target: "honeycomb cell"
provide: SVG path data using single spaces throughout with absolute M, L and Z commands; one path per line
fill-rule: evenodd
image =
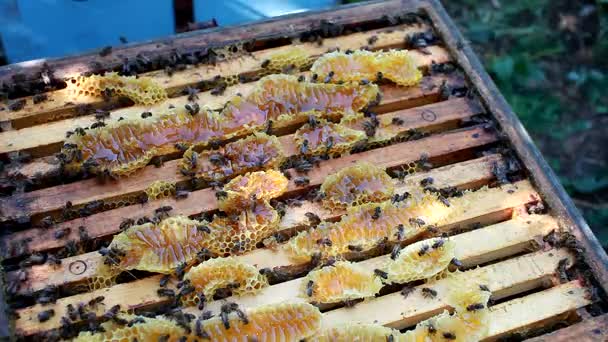
M 82 157 L 75 161 L 74 167 L 80 167 L 88 165 L 87 170 L 94 173 L 108 172 L 117 176 L 129 175 L 148 164 L 151 159 L 155 156 L 173 152 L 177 143 L 189 145 L 207 142 L 211 139 L 224 136 L 219 116 L 215 113 L 203 110 L 195 116 L 183 111 L 178 111 L 174 114 L 163 116 L 157 120 L 122 120 L 96 129 L 88 130 L 85 135 L 73 134 L 67 140 L 63 152 L 70 155 L 75 147 Z
M 313 302 L 322 303 L 336 303 L 355 299 L 372 297 L 379 292 L 382 287 L 382 283 L 379 278 L 375 276 L 373 272 L 369 271 L 354 263 L 344 261 L 340 261 L 331 266 L 327 266 L 317 270 L 311 271 L 303 281 L 303 296 Z
M 280 51 L 272 54 L 262 64 L 262 74 L 279 74 L 284 73 L 288 74 L 309 69 L 312 64 L 312 58 L 304 49 L 296 47 L 292 47 L 285 51 Z
M 107 94 L 120 96 L 130 98 L 135 104 L 148 105 L 152 105 L 163 101 L 168 98 L 165 89 L 147 77 L 121 76 L 114 72 L 110 72 L 103 75 L 79 76 L 68 81 L 68 88 L 70 95 L 76 99 L 81 96 L 89 96 L 102 97 Z
M 236 218 L 231 215 L 227 216 L 217 216 L 210 222 L 206 224 L 210 229 L 212 233 L 207 248 L 216 255 L 221 256 L 226 256 L 244 253 L 255 249 L 257 244 L 277 231 L 280 218 L 277 211 L 267 202 L 256 202 L 251 208 L 241 211 Z
M 244 322 L 236 313 L 230 313 L 228 317 L 229 329 L 225 327 L 221 318 L 217 316 L 202 322 L 201 327 L 209 336 L 211 341 L 266 341 L 270 342 L 277 341 L 299 341 L 310 336 L 320 328 L 322 316 L 317 307 L 307 303 L 284 303 L 257 307 L 246 311 L 248 323 Z
M 254 266 L 247 264 L 233 257 L 217 258 L 208 260 L 192 268 L 185 274 L 184 279 L 189 281 L 194 286 L 196 294 L 200 293 L 204 294 L 206 298 L 212 298 L 217 290 L 230 287 L 232 294 L 238 296 L 257 293 L 263 288 L 268 286 L 268 281 L 266 277 L 258 272 Z
M 412 86 L 418 83 L 422 77 L 421 73 L 418 69 L 415 61 L 410 52 L 406 50 L 396 50 L 371 52 L 364 50 L 358 50 L 349 54 L 342 52 L 334 52 L 325 54 L 315 61 L 311 69 L 312 72 L 317 74 L 320 79 L 325 79 L 330 72 L 334 72 L 331 78 L 331 82 L 339 82 L 360 81 L 364 80 L 373 81 L 378 79 L 379 72 L 382 79 L 388 79 L 401 86 Z
M 168 198 L 174 195 L 176 188 L 175 184 L 161 180 L 157 180 L 149 185 L 144 191 L 146 194 L 149 201 Z
M 274 170 L 252 172 L 235 178 L 222 187 L 226 195 L 218 200 L 218 208 L 223 211 L 230 212 L 238 211 L 249 208 L 255 202 L 266 202 L 283 194 L 287 190 L 288 180 L 281 172 Z
M 196 258 L 196 254 L 203 248 L 208 248 L 214 238 L 208 233 L 197 229 L 201 222 L 182 216 L 175 216 L 166 219 L 157 224 L 151 222 L 131 227 L 114 237 L 109 247 L 123 252 L 125 256 L 119 257 L 117 268 L 124 270 L 130 270 L 134 269 L 167 274 L 172 273 L 176 267 L 183 263 L 189 264 Z
M 393 203 L 389 201 L 378 203 L 369 203 L 347 209 L 348 213 L 335 223 L 323 223 L 313 230 L 301 232 L 287 243 L 284 247 L 291 258 L 296 262 L 309 262 L 312 256 L 319 254 L 325 258 L 344 254 L 355 248 L 360 251 L 367 251 L 372 249 L 382 242 L 395 242 L 408 239 L 426 230 L 426 226 L 430 224 L 436 224 L 450 215 L 451 210 L 440 202 L 436 195 L 420 191 L 416 193 L 412 191 L 411 195 L 403 202 Z
M 136 317 L 143 322 L 131 326 L 125 325 L 122 326 L 109 321 L 101 325 L 106 331 L 99 333 L 94 333 L 87 331 L 82 332 L 72 341 L 79 342 L 114 342 L 118 341 L 122 342 L 135 341 L 157 341 L 178 342 L 182 336 L 189 336 L 187 341 L 197 341 L 196 337 L 188 335 L 186 330 L 175 322 L 161 316 L 153 318 L 142 316 L 122 316 L 121 318 L 129 320 Z
M 376 324 L 343 324 L 322 329 L 306 341 L 315 342 L 349 342 L 353 341 L 370 342 L 400 341 L 401 333 L 397 330 L 386 327 Z
M 296 131 L 294 139 L 299 148 L 300 153 L 311 155 L 326 153 L 333 155 L 341 155 L 349 152 L 356 143 L 365 140 L 366 136 L 364 132 L 347 128 L 343 126 L 320 119 L 314 127 L 309 124 L 306 124 Z
M 286 157 L 282 147 L 277 137 L 268 135 L 264 133 L 254 133 L 253 135 L 230 143 L 216 150 L 207 150 L 199 153 L 194 163 L 192 156 L 193 150 L 186 151 L 182 160 L 181 168 L 207 181 L 215 181 L 222 180 L 228 177 L 264 169 L 276 169 L 283 163 Z
M 322 84 L 306 82 L 298 82 L 296 77 L 288 75 L 271 75 L 260 79 L 251 93 L 245 99 L 237 95 L 229 101 L 222 111 L 222 115 L 226 117 L 245 117 L 252 116 L 264 118 L 263 122 L 270 120 L 274 122 L 289 122 L 300 117 L 308 117 L 308 115 L 316 115 L 322 117 L 330 117 L 356 113 L 364 109 L 377 100 L 379 96 L 379 89 L 376 85 L 340 84 Z
M 330 209 L 346 209 L 347 207 L 359 205 L 369 202 L 381 202 L 389 200 L 394 193 L 394 185 L 390 176 L 382 169 L 370 163 L 365 162 L 361 162 L 357 164 L 343 169 L 327 177 L 321 186 L 321 192 L 325 194 L 323 201 L 323 205 Z
M 388 277 L 383 281 L 386 283 L 399 283 L 401 284 L 417 280 L 430 278 L 447 268 L 451 261 L 455 256 L 455 244 L 450 240 L 438 238 L 421 241 L 413 244 L 401 250 L 399 254 L 395 260 L 391 259 L 381 268 L 387 273 Z

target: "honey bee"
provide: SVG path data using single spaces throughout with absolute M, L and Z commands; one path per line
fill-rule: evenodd
M 432 289 L 428 287 L 423 287 L 421 291 L 422 291 L 422 295 L 426 298 L 435 298 L 437 295 L 437 291 Z

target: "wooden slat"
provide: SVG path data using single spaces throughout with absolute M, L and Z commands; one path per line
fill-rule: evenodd
M 542 325 L 550 323 L 549 321 L 554 318 L 558 318 L 564 314 L 585 306 L 591 304 L 592 302 L 589 292 L 580 281 L 576 280 L 549 289 L 520 298 L 514 299 L 497 305 L 490 308 L 491 313 L 490 317 L 489 336 L 494 340 L 514 332 L 530 330 Z
M 32 267 L 29 271 L 28 283 L 19 290 L 25 292 L 30 290 L 37 291 L 48 285 L 63 285 L 82 281 L 95 275 L 102 262 L 101 256 L 96 252 L 91 252 L 63 259 L 62 265 L 56 269 L 46 264 Z M 537 196 L 526 182 L 507 188 L 515 191 L 510 194 L 504 189 L 493 189 L 485 192 L 487 197 L 494 200 L 480 203 L 469 211 L 465 211 L 461 217 L 455 217 L 453 223 L 446 222 L 444 229 L 448 229 L 457 225 L 463 225 L 475 220 L 480 221 L 487 215 L 486 222 L 494 222 L 508 216 L 510 208 L 521 206 Z M 296 227 L 305 227 L 307 223 L 306 212 L 315 212 L 324 220 L 339 218 L 340 212 L 331 213 L 322 207 L 318 203 L 304 202 L 302 206 L 289 208 L 280 223 L 280 230 L 290 230 Z M 251 261 L 252 264 L 263 264 L 267 267 L 282 267 L 287 257 L 279 258 L 273 253 L 263 249 L 251 255 L 258 261 Z M 12 272 L 7 275 L 8 279 L 14 279 L 18 273 Z M 396 190 L 405 191 L 408 187 L 397 186 Z M 486 164 L 485 168 L 492 167 Z M 467 198 L 473 196 L 469 194 Z
M 119 232 L 120 223 L 126 218 L 131 218 L 135 220 L 140 217 L 153 215 L 155 206 L 180 204 L 173 208 L 173 213 L 188 215 L 199 214 L 200 206 L 189 205 L 183 201 L 171 202 L 163 200 L 148 205 L 125 207 L 103 212 L 86 217 L 60 223 L 48 229 L 36 228 L 21 231 L 1 237 L 5 247 L 0 249 L 0 255 L 4 258 L 18 257 L 31 252 L 36 252 L 53 249 L 65 246 L 67 241 L 79 239 L 78 227 L 85 226 L 88 236 L 93 239 L 110 235 Z M 427 177 L 433 177 L 435 186 L 440 188 L 449 186 L 453 186 L 462 189 L 477 189 L 493 178 L 492 168 L 494 164 L 503 164 L 501 156 L 495 154 L 459 163 L 449 165 L 433 169 L 427 172 L 420 172 L 406 177 L 407 180 L 416 183 Z M 26 250 L 7 248 L 10 244 L 28 239 L 32 239 Z M 217 210 L 217 202 L 214 195 L 210 194 L 209 211 Z M 55 239 L 54 235 L 57 230 L 70 230 L 64 239 Z M 319 206 L 311 211 L 320 213 L 321 218 L 330 214 Z M 209 193 L 213 190 L 201 190 Z
M 368 44 L 369 37 L 375 36 L 379 39 L 372 48 L 381 49 L 404 47 L 406 35 L 424 31 L 430 28 L 426 25 L 416 25 L 412 26 L 403 25 L 388 33 L 385 29 L 380 29 L 356 33 L 335 38 L 327 38 L 320 47 L 317 43 L 302 43 L 283 46 L 257 51 L 232 59 L 221 61 L 214 65 L 189 66 L 185 71 L 175 71 L 171 77 L 164 71 L 155 71 L 139 74 L 139 77 L 147 77 L 163 87 L 169 95 L 176 95 L 187 86 L 195 85 L 202 80 L 209 80 L 217 75 L 228 76 L 242 74 L 254 74 L 261 71 L 261 62 L 275 54 L 284 52 L 294 48 L 302 49 L 312 56 L 316 57 L 323 54 L 329 49 L 358 49 Z M 33 96 L 23 97 L 27 104 L 19 111 L 0 111 L 0 121 L 10 121 L 13 129 L 19 129 L 77 115 L 77 105 L 84 104 L 99 108 L 105 104 L 103 99 L 92 97 L 85 97 L 77 99 L 77 103 L 72 103 L 75 99 L 71 98 L 66 89 L 62 89 L 45 93 L 48 100 L 37 104 L 33 104 Z M 155 108 L 162 108 L 157 106 L 134 106 L 134 110 L 141 112 Z
M 65 314 L 66 306 L 69 302 L 75 305 L 80 302 L 85 302 L 96 296 L 103 295 L 105 306 L 110 307 L 119 303 L 123 309 L 134 309 L 166 302 L 166 298 L 160 298 L 156 293 L 159 277 L 157 276 L 134 282 L 117 285 L 111 288 L 103 289 L 89 293 L 59 299 L 53 307 L 57 315 L 48 322 L 41 323 L 37 322 L 37 313 L 44 307 L 37 305 L 18 311 L 20 317 L 15 324 L 18 332 L 27 335 L 50 329 L 56 328 L 60 317 Z M 548 260 L 538 257 L 532 262 L 519 262 L 520 270 L 526 270 L 525 277 L 530 277 L 531 270 L 535 272 L 535 279 L 543 277 L 554 271 L 559 260 L 570 255 L 565 251 L 554 251 L 543 256 Z M 264 291 L 262 297 L 257 296 L 248 303 L 246 298 L 243 303 L 245 307 L 260 305 L 269 301 L 276 302 L 288 299 L 295 301 L 300 299 L 292 293 L 298 280 L 272 286 L 270 291 Z M 477 239 L 468 237 L 461 241 L 456 235 L 453 238 L 458 246 L 457 255 L 466 261 L 472 257 L 479 259 L 486 248 L 477 243 Z M 513 224 L 516 228 L 527 230 L 528 234 L 524 233 L 529 241 L 555 227 L 554 221 L 549 219 L 539 219 L 536 224 L 529 224 L 529 230 L 518 224 Z M 495 244 L 497 249 L 510 248 L 509 243 L 497 238 L 496 231 L 509 226 L 501 226 L 484 228 L 494 231 L 495 238 L 489 241 L 488 244 Z M 389 256 L 384 256 L 360 262 L 364 267 L 374 269 Z M 489 282 L 490 288 L 494 291 L 500 291 L 501 282 Z M 487 232 L 481 230 L 463 234 L 463 235 L 480 233 L 480 238 L 487 236 Z M 255 298 L 264 298 L 265 301 L 257 302 Z M 98 314 L 103 313 L 103 309 L 99 308 Z M 510 278 L 518 280 L 517 275 Z M 259 269 L 264 265 L 256 264 Z M 240 302 L 242 298 L 233 298 Z M 466 242 L 472 245 L 461 245 Z M 499 270 L 488 273 L 499 273 Z M 514 248 L 511 252 L 518 252 Z M 537 267 L 530 267 L 535 263 Z M 479 272 L 477 269 L 470 272 Z M 512 241 L 517 246 L 518 242 Z M 489 266 L 490 269 L 497 266 Z M 276 294 L 276 300 L 272 297 Z M 519 281 L 512 284 L 519 284 Z M 186 310 L 196 310 L 190 308 Z
M 455 243 L 455 255 L 466 267 L 470 267 L 511 255 L 518 254 L 530 247 L 532 241 L 541 237 L 557 227 L 555 220 L 548 216 L 532 216 L 528 218 L 517 218 L 465 233 L 459 234 L 449 238 Z M 294 300 L 305 301 L 306 297 L 302 297 L 303 277 L 289 281 L 273 285 L 264 289 L 259 293 L 255 295 L 229 297 L 225 300 L 237 303 L 245 308 Z M 389 254 L 359 262 L 362 267 L 371 271 L 380 267 L 390 259 Z M 213 311 L 219 310 L 223 302 L 219 301 L 209 302 L 206 308 Z M 287 257 L 281 253 L 277 253 L 272 257 L 279 260 Z M 243 260 L 251 264 L 254 260 L 259 262 L 260 258 L 245 258 Z M 271 252 L 263 256 L 268 257 Z M 481 245 L 479 241 L 485 241 Z M 287 258 L 282 262 L 288 262 Z
M 431 286 L 439 293 L 435 299 L 428 299 L 423 296 L 420 290 L 423 285 L 405 298 L 398 292 L 366 301 L 351 308 L 341 308 L 324 313 L 323 324 L 327 325 L 351 323 L 376 323 L 399 329 L 407 328 L 448 308 L 445 296 L 448 291 L 448 281 L 439 281 Z M 460 275 L 464 278 L 469 277 L 486 276 L 489 289 L 493 292 L 492 298 L 497 299 L 504 297 L 504 293 L 521 293 L 541 286 L 544 280 L 553 274 L 559 261 L 567 255 L 566 251 L 559 251 L 553 250 L 527 255 L 469 271 Z M 501 322 L 508 316 L 498 317 L 497 310 L 493 310 L 491 322 L 500 322 L 499 327 L 504 327 L 512 325 L 509 321 Z M 528 305 L 527 309 L 533 315 L 537 307 Z M 495 325 L 493 334 L 500 333 Z
M 9 198 L 0 200 L 0 220 L 5 220 L 22 216 L 42 214 L 61 209 L 68 200 L 75 206 L 84 204 L 94 201 L 121 197 L 135 194 L 144 190 L 154 181 L 162 180 L 174 183 L 189 180 L 178 171 L 179 159 L 164 163 L 161 167 L 147 166 L 135 176 L 101 184 L 95 179 L 91 179 L 15 195 Z M 416 141 L 408 142 L 413 150 L 396 152 L 403 148 L 401 143 L 386 147 L 382 150 L 374 150 L 322 163 L 320 168 L 315 168 L 310 175 L 317 175 L 321 169 L 331 172 L 340 163 L 344 161 L 351 162 L 358 159 L 370 157 L 379 161 L 387 158 L 396 162 L 396 156 L 412 161 L 418 159 L 423 152 L 432 155 L 442 155 L 436 152 L 450 153 L 483 145 L 497 140 L 495 135 L 480 128 L 473 128 L 461 132 L 440 134 Z M 447 103 L 443 102 L 386 114 L 392 117 L 403 117 L 407 122 L 398 128 L 404 133 L 410 129 L 430 126 L 422 116 L 423 111 L 430 109 L 435 112 L 437 119 L 430 125 L 448 124 L 457 122 L 462 119 L 481 112 L 481 108 L 466 100 L 456 99 Z M 279 139 L 287 155 L 295 155 L 298 151 L 293 139 L 293 135 L 286 135 Z M 394 150 L 397 155 L 383 156 L 374 156 Z
M 16 151 L 25 150 L 35 156 L 42 156 L 56 151 L 65 137 L 66 132 L 75 128 L 89 126 L 96 121 L 93 115 L 85 116 L 47 123 L 21 129 L 12 130 L 0 133 L 0 154 Z M 150 111 L 156 115 L 166 113 L 169 105 L 182 106 L 188 103 L 187 96 L 183 96 L 176 98 L 171 98 L 162 103 L 152 106 L 139 106 L 129 107 L 113 112 L 107 122 L 114 121 L 121 117 L 128 118 L 139 117 L 143 111 Z M 246 86 L 238 85 L 220 97 L 214 98 L 208 91 L 206 95 L 202 94 L 197 101 L 201 106 L 207 105 L 213 108 L 220 108 L 228 99 L 228 95 L 240 92 L 247 95 L 247 89 L 253 87 L 253 82 Z M 418 66 L 423 67 L 430 65 L 433 61 L 444 62 L 448 60 L 448 54 L 442 47 L 429 47 L 430 55 L 414 52 L 415 61 Z M 200 78 L 195 78 L 199 82 Z
M 529 339 L 525 342 L 566 342 L 570 341 L 585 342 L 605 341 L 608 340 L 608 314 L 604 314 L 596 317 L 589 317 L 583 321 L 547 334 Z

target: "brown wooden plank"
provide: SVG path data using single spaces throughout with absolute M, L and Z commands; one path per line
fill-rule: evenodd
M 40 69 L 45 62 L 49 65 L 57 78 L 65 78 L 88 71 L 94 71 L 90 63 L 98 61 L 107 69 L 119 68 L 122 64 L 124 56 L 131 59 L 140 54 L 166 57 L 170 55 L 177 49 L 184 53 L 203 52 L 209 48 L 230 43 L 250 40 L 263 41 L 274 38 L 289 37 L 296 37 L 301 33 L 320 28 L 323 22 L 330 23 L 338 27 L 351 26 L 355 27 L 365 23 L 377 22 L 387 15 L 385 21 L 394 16 L 417 11 L 419 1 L 413 0 L 397 0 L 399 1 L 369 3 L 346 6 L 318 12 L 315 11 L 277 17 L 255 23 L 224 28 L 176 35 L 153 41 L 119 47 L 115 47 L 111 55 L 104 57 L 99 57 L 97 51 L 73 57 L 40 60 L 18 63 L 6 66 L 0 68 L 0 83 L 12 84 L 14 75 L 21 74 L 28 80 L 38 80 Z
M 583 342 L 606 341 L 608 340 L 608 314 L 604 314 L 600 316 L 587 318 L 583 321 L 547 334 L 529 339 L 525 340 L 528 342 L 563 342 L 572 341 Z
M 179 159 L 164 163 L 161 167 L 148 166 L 142 170 L 135 176 L 101 184 L 95 179 L 91 179 L 15 195 L 9 198 L 0 200 L 0 221 L 22 216 L 37 215 L 59 210 L 69 201 L 74 205 L 81 205 L 96 200 L 104 200 L 135 194 L 144 190 L 154 181 L 163 180 L 174 183 L 188 180 L 178 172 Z M 440 155 L 487 144 L 496 140 L 496 136 L 478 127 L 460 132 L 440 134 L 428 138 L 410 142 L 415 150 L 401 151 L 400 144 L 389 146 L 378 153 L 383 154 L 395 150 L 395 155 L 402 156 L 410 161 L 419 159 L 421 153 Z M 402 117 L 408 122 L 398 128 L 406 133 L 409 129 L 427 127 L 429 123 L 422 115 L 423 111 L 429 109 L 435 112 L 437 119 L 430 125 L 436 125 L 440 123 L 453 123 L 470 116 L 481 112 L 481 108 L 463 99 L 456 99 L 445 103 L 443 102 L 392 113 L 387 115 Z M 292 135 L 279 137 L 287 155 L 293 155 L 298 149 L 294 144 Z M 356 154 L 335 160 L 345 160 L 349 162 L 375 154 L 377 149 L 360 154 Z M 317 174 L 321 169 L 333 172 L 335 161 L 329 161 L 321 164 L 320 168 L 315 169 L 311 174 Z M 379 156 L 370 158 L 380 160 L 393 156 Z M 441 147 L 431 143 L 441 139 Z M 432 151 L 438 149 L 438 154 Z M 393 163 L 398 161 L 392 158 Z
M 154 206 L 172 205 L 174 209 L 172 213 L 187 215 L 199 214 L 198 206 L 194 206 L 193 202 L 161 200 L 150 205 L 125 207 L 103 212 L 86 217 L 60 223 L 48 229 L 34 228 L 21 231 L 1 237 L 5 248 L 0 248 L 0 254 L 4 258 L 11 258 L 21 256 L 27 253 L 54 249 L 65 246 L 67 241 L 79 239 L 78 227 L 85 226 L 89 237 L 94 239 L 118 233 L 120 224 L 124 218 L 131 218 L 135 220 L 139 217 L 153 215 Z M 495 154 L 463 162 L 440 167 L 427 172 L 421 172 L 405 177 L 417 184 L 423 178 L 430 177 L 434 178 L 434 185 L 438 187 L 454 186 L 460 189 L 475 189 L 487 184 L 488 181 L 494 177 L 492 170 L 493 164 L 503 164 L 501 156 Z M 31 239 L 27 250 L 7 248 L 12 243 L 28 239 Z M 55 231 L 67 229 L 69 232 L 65 238 L 59 240 L 54 238 Z M 217 209 L 217 202 L 211 193 L 204 198 L 210 198 L 209 209 L 213 210 Z M 318 211 L 324 215 L 328 214 L 319 206 Z M 200 196 L 196 191 L 189 196 Z M 201 192 L 213 192 L 208 189 Z
M 123 310 L 141 308 L 166 302 L 166 298 L 159 297 L 156 292 L 160 275 L 133 282 L 116 285 L 111 288 L 98 290 L 93 292 L 59 299 L 53 306 L 57 314 L 49 322 L 39 323 L 36 317 L 42 306 L 38 305 L 17 311 L 20 317 L 15 324 L 19 333 L 30 334 L 57 327 L 61 316 L 65 314 L 66 306 L 69 302 L 76 306 L 79 302 L 85 302 L 101 294 L 105 297 L 104 304 L 108 307 L 118 304 L 122 305 Z M 522 272 L 521 278 L 532 278 L 535 283 L 538 279 L 554 272 L 559 260 L 570 255 L 565 250 L 557 251 L 550 253 L 546 252 L 530 261 L 511 262 Z M 483 259 L 482 254 L 488 249 L 480 245 L 477 238 L 469 236 L 481 231 L 480 238 L 485 237 L 489 234 L 483 234 L 483 230 L 478 230 L 462 235 L 469 235 L 461 242 L 458 235 L 452 238 L 458 246 L 458 256 L 467 261 L 471 256 L 478 260 Z M 528 242 L 553 227 L 552 220 L 548 218 L 548 221 L 528 230 L 527 238 Z M 276 289 L 295 289 L 293 281 L 272 286 L 275 290 L 271 292 L 276 294 L 278 298 L 268 300 L 277 301 L 284 301 L 286 297 L 285 293 L 278 292 Z M 374 269 L 389 256 L 383 256 L 361 262 L 364 267 Z M 487 243 L 495 244 L 497 249 L 510 248 L 509 243 L 495 237 Z M 511 287 L 507 285 L 500 285 L 490 282 L 489 287 L 494 291 L 501 291 L 500 286 Z M 263 304 L 254 300 L 248 304 L 247 299 L 243 304 L 247 307 Z M 523 282 L 515 275 L 510 277 L 514 284 L 520 284 Z M 497 227 L 489 227 L 484 229 L 494 230 L 493 236 L 496 236 L 496 229 L 504 228 L 505 224 Z M 492 276 L 496 273 L 502 273 L 493 269 L 498 266 L 492 265 L 488 274 Z M 290 293 L 289 300 L 298 301 L 297 297 Z M 525 230 L 520 225 L 514 224 L 518 229 Z M 524 291 L 526 287 L 519 285 L 520 291 Z M 100 308 L 97 314 L 102 314 L 104 310 Z M 256 268 L 266 267 L 257 263 Z M 269 297 L 254 296 L 258 299 Z M 247 261 L 247 256 L 240 257 Z M 289 264 L 289 259 L 283 260 Z M 471 243 L 466 246 L 462 243 Z M 470 272 L 479 272 L 477 269 Z M 511 250 L 516 253 L 516 248 Z M 196 310 L 190 308 L 186 310 Z
M 284 52 L 295 47 L 305 51 L 314 58 L 318 57 L 330 49 L 358 49 L 367 45 L 370 38 L 375 35 L 378 39 L 372 48 L 376 49 L 405 48 L 405 35 L 423 32 L 430 28 L 426 25 L 400 25 L 393 31 L 387 32 L 386 28 L 356 33 L 335 38 L 325 39 L 322 46 L 315 43 L 302 43 L 283 46 L 253 52 L 249 54 L 221 61 L 214 65 L 189 66 L 186 70 L 176 71 L 170 76 L 163 70 L 139 74 L 140 77 L 146 77 L 162 86 L 171 97 L 180 95 L 181 90 L 188 86 L 194 86 L 203 80 L 210 80 L 217 75 L 228 76 L 243 74 L 255 74 L 261 72 L 261 63 L 274 54 Z M 78 116 L 78 105 L 89 105 L 94 109 L 102 107 L 106 104 L 102 98 L 86 97 L 76 99 L 71 98 L 66 88 L 46 93 L 48 100 L 34 105 L 33 96 L 23 97 L 26 103 L 24 107 L 18 111 L 0 111 L 0 121 L 9 121 L 14 129 L 19 129 L 70 117 Z M 134 106 L 139 113 L 161 108 L 166 108 L 166 106 Z M 181 96 L 180 100 L 187 97 Z M 173 98 L 167 101 L 172 102 Z
M 4 132 L 0 132 L 0 154 L 16 151 L 24 150 L 36 157 L 43 156 L 57 151 L 63 141 L 68 130 L 72 130 L 77 127 L 84 127 L 89 126 L 96 121 L 93 115 L 84 116 L 55 122 L 46 123 L 21 129 L 11 130 Z M 188 103 L 188 96 L 181 96 L 181 97 L 169 99 L 162 103 L 152 106 L 140 106 L 128 107 L 118 111 L 115 111 L 107 121 L 111 122 L 122 117 L 126 118 L 139 117 L 143 111 L 150 111 L 154 114 L 166 113 L 166 109 L 171 105 L 182 106 Z M 442 62 L 448 60 L 448 56 L 446 51 L 440 47 L 435 46 L 428 48 L 432 54 L 415 53 L 415 62 L 421 67 L 429 66 L 433 61 Z M 227 93 L 220 98 L 214 99 L 210 104 L 214 107 L 220 107 L 228 100 Z M 247 89 L 241 85 L 237 85 L 232 91 L 235 92 L 243 92 L 237 89 Z M 201 107 L 209 103 L 202 102 L 203 96 L 197 100 Z M 194 77 L 197 81 L 195 82 L 200 82 L 200 77 Z M 413 92 L 421 87 L 413 87 Z M 247 87 L 252 87 L 254 83 L 250 83 Z
M 483 192 L 484 199 L 481 193 L 469 193 L 464 200 L 454 199 L 452 201 L 466 201 L 470 199 L 475 205 L 467 205 L 466 210 L 448 221 L 438 223 L 441 230 L 446 231 L 473 223 L 493 223 L 510 216 L 510 209 L 519 207 L 535 199 L 537 195 L 528 182 L 523 181 L 514 185 L 510 185 L 502 189 L 491 189 Z M 94 276 L 103 261 L 98 252 L 91 252 L 63 259 L 62 265 L 57 270 L 47 265 L 34 266 L 29 269 L 27 282 L 20 288 L 20 292 L 37 291 L 49 285 L 64 285 L 79 282 Z M 323 219 L 332 219 L 341 213 L 330 213 L 314 203 L 305 203 L 300 207 L 290 208 L 280 224 L 280 230 L 286 230 L 307 225 L 306 212 L 317 209 L 316 213 Z M 253 256 L 247 261 L 261 268 L 267 267 L 271 268 L 285 266 L 286 256 L 278 257 L 273 251 L 262 249 L 255 253 L 249 253 Z M 8 279 L 13 279 L 18 276 L 16 272 L 12 272 L 7 275 Z

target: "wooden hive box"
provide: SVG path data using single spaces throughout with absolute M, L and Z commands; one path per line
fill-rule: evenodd
M 5 294 L 1 302 L 0 336 L 36 340 L 60 330 L 69 303 L 77 307 L 103 295 L 103 303 L 90 310 L 98 320 L 114 304 L 131 313 L 163 307 L 170 299 L 157 295 L 161 275 L 141 272 L 123 273 L 113 286 L 91 290 L 86 285 L 104 263 L 96 248 L 120 232 L 123 220 L 153 216 L 156 208 L 171 205 L 170 215 L 196 216 L 217 211 L 216 190 L 205 184 L 190 189 L 187 198 L 166 197 L 150 200 L 144 191 L 155 181 L 162 180 L 185 188 L 190 179 L 177 171 L 181 156 L 177 148 L 165 154 L 161 163 L 149 165 L 131 177 L 102 181 L 89 175 L 66 177 L 56 157 L 69 131 L 95 123 L 96 110 L 110 108 L 106 123 L 139 118 L 144 111 L 157 116 L 172 107 L 182 107 L 193 101 L 219 110 L 235 93 L 247 94 L 264 71 L 265 60 L 298 46 L 314 59 L 330 50 L 372 50 L 409 49 L 424 78 L 418 86 L 399 87 L 389 82 L 381 82 L 382 99 L 371 110 L 383 120 L 403 122 L 398 126 L 399 138 L 319 162 L 305 175 L 292 168 L 280 230 L 284 239 L 311 228 L 308 212 L 316 213 L 322 220 L 337 220 L 344 212 L 330 211 L 304 194 L 317 187 L 331 174 L 362 160 L 390 171 L 397 194 L 430 177 L 435 188 L 453 189 L 445 195 L 454 207 L 463 208 L 436 228 L 403 242 L 409 244 L 443 234 L 453 241 L 463 278 L 485 273 L 491 294 L 487 340 L 505 338 L 541 340 L 605 340 L 608 336 L 605 292 L 608 288 L 608 258 L 524 129 L 438 1 L 401 0 L 345 6 L 327 11 L 292 15 L 246 25 L 184 34 L 158 41 L 116 48 L 103 57 L 96 53 L 41 62 L 21 63 L 0 68 L 0 82 L 11 97 L 0 112 L 0 154 L 6 163 L 1 173 L 0 220 Z M 423 297 L 421 282 L 412 282 L 413 292 L 403 297 L 401 287 L 389 286 L 374 297 L 350 307 L 342 305 L 322 306 L 322 327 L 342 323 L 374 323 L 405 330 L 449 307 L 439 280 L 435 299 Z M 150 107 L 113 99 L 91 98 L 73 101 L 62 82 L 80 74 L 110 70 L 133 73 L 162 85 L 170 98 Z M 282 248 L 259 248 L 235 257 L 259 269 L 270 268 L 284 275 L 257 295 L 228 298 L 245 308 L 287 301 L 307 301 L 300 294 L 306 267 L 291 260 Z M 301 122 L 273 130 L 289 156 L 300 153 L 293 137 Z M 354 259 L 365 269 L 373 270 L 388 259 L 392 248 L 380 248 Z M 223 299 L 209 301 L 206 309 L 218 313 Z M 38 313 L 53 308 L 54 314 L 46 322 L 39 322 Z M 307 176 L 309 185 L 295 185 L 296 176 Z M 41 265 L 35 260 L 48 254 L 54 256 Z M 311 78 L 308 70 L 287 70 Z M 426 47 L 411 38 L 421 35 Z M 49 297 L 55 297 L 51 303 L 38 303 Z M 196 96 L 187 94 L 189 89 L 198 89 Z M 453 197 L 459 190 L 465 191 L 462 197 Z M 184 310 L 197 313 L 196 306 Z

